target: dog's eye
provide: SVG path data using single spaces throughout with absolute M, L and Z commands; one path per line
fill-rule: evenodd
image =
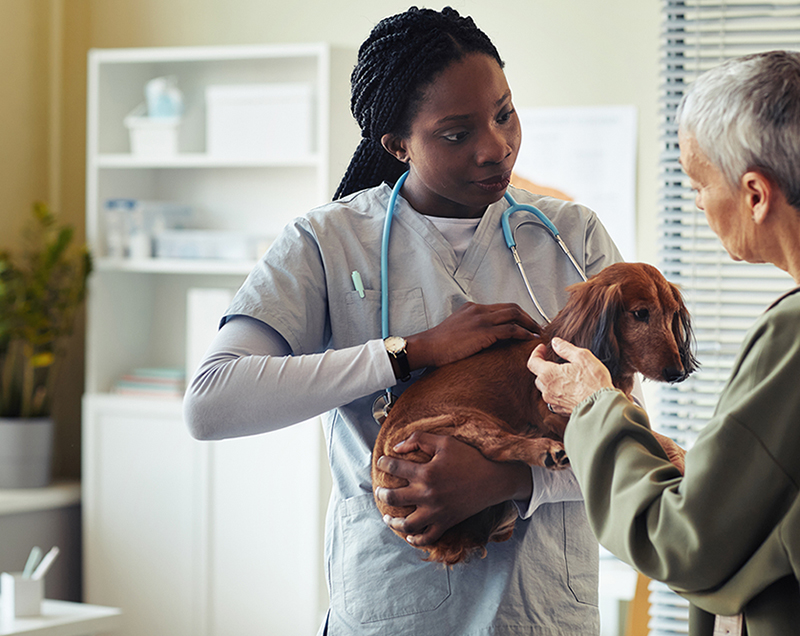
M 649 310 L 645 309 L 639 309 L 632 312 L 635 320 L 642 322 L 648 322 L 649 318 Z

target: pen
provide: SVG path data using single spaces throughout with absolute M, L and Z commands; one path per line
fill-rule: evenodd
M 355 289 L 358 293 L 362 300 L 365 296 L 363 283 L 360 275 L 358 271 L 354 270 L 351 275 Z
M 59 553 L 59 547 L 54 546 L 44 557 L 33 573 L 31 578 L 35 580 L 41 579 L 46 573 Z
M 30 578 L 32 574 L 34 569 L 39 561 L 42 552 L 40 547 L 34 546 L 31 551 L 24 567 L 23 572 L 23 578 Z

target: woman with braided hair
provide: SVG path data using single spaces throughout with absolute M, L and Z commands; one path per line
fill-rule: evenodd
M 216 439 L 268 432 L 322 415 L 334 487 L 326 526 L 325 559 L 331 606 L 321 632 L 329 635 L 464 634 L 576 636 L 600 633 L 597 606 L 597 545 L 588 527 L 580 493 L 570 471 L 554 472 L 520 464 L 491 462 L 471 447 L 446 436 L 423 436 L 418 441 L 433 458 L 424 464 L 382 457 L 380 468 L 407 480 L 409 486 L 377 493 L 388 504 L 416 506 L 406 519 L 381 519 L 373 499 L 370 474 L 371 451 L 379 429 L 371 406 L 389 385 L 397 396 L 427 368 L 464 358 L 506 338 L 527 339 L 539 328 L 531 315 L 538 316 L 500 233 L 500 217 L 522 133 L 497 49 L 472 20 L 447 7 L 441 11 L 414 8 L 381 21 L 360 48 L 352 79 L 352 110 L 363 136 L 333 201 L 290 223 L 257 265 L 235 297 L 184 399 L 186 420 L 195 438 Z M 521 514 L 511 540 L 490 545 L 486 557 L 450 568 L 421 560 L 423 555 L 386 528 L 386 523 L 408 535 L 408 542 L 420 546 L 435 540 L 448 528 L 488 506 L 511 499 Z M 594 213 L 582 206 L 513 189 L 518 201 L 535 204 L 557 224 L 565 241 L 590 276 L 621 257 Z M 538 279 L 540 303 L 554 315 L 566 301 L 565 287 L 580 280 L 551 238 L 534 230 L 525 235 L 524 267 Z M 389 328 L 400 347 L 390 347 L 381 337 L 380 265 L 383 224 L 392 187 L 407 170 L 394 213 L 389 253 Z M 516 212 L 511 218 L 513 225 L 528 217 Z M 352 272 L 359 272 L 361 284 L 353 285 Z

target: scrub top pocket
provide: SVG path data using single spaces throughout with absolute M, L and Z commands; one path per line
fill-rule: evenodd
M 565 544 L 565 554 L 567 574 L 567 583 L 576 600 L 580 603 L 598 607 L 599 597 L 596 573 L 599 567 L 599 548 L 590 530 L 583 502 L 562 502 Z
M 348 341 L 336 346 L 352 346 L 364 343 L 364 333 L 374 334 L 367 339 L 381 338 L 381 296 L 380 291 L 366 289 L 363 299 L 357 291 L 349 291 L 345 299 L 346 314 L 343 325 L 339 325 L 340 329 L 333 331 Z M 404 337 L 429 329 L 422 289 L 418 288 L 389 290 L 389 334 Z
M 421 561 L 424 553 L 408 545 L 383 523 L 371 493 L 344 500 L 341 504 L 339 519 L 342 541 L 342 559 L 333 563 L 333 575 L 343 583 L 345 609 L 349 615 L 361 623 L 371 623 L 436 610 L 451 595 L 449 571 L 440 564 Z M 424 594 L 419 594 L 419 590 L 425 590 Z

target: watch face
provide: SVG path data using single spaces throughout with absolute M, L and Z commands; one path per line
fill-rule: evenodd
M 390 336 L 384 340 L 386 349 L 391 353 L 396 355 L 402 351 L 406 348 L 406 342 L 403 338 L 396 336 Z

